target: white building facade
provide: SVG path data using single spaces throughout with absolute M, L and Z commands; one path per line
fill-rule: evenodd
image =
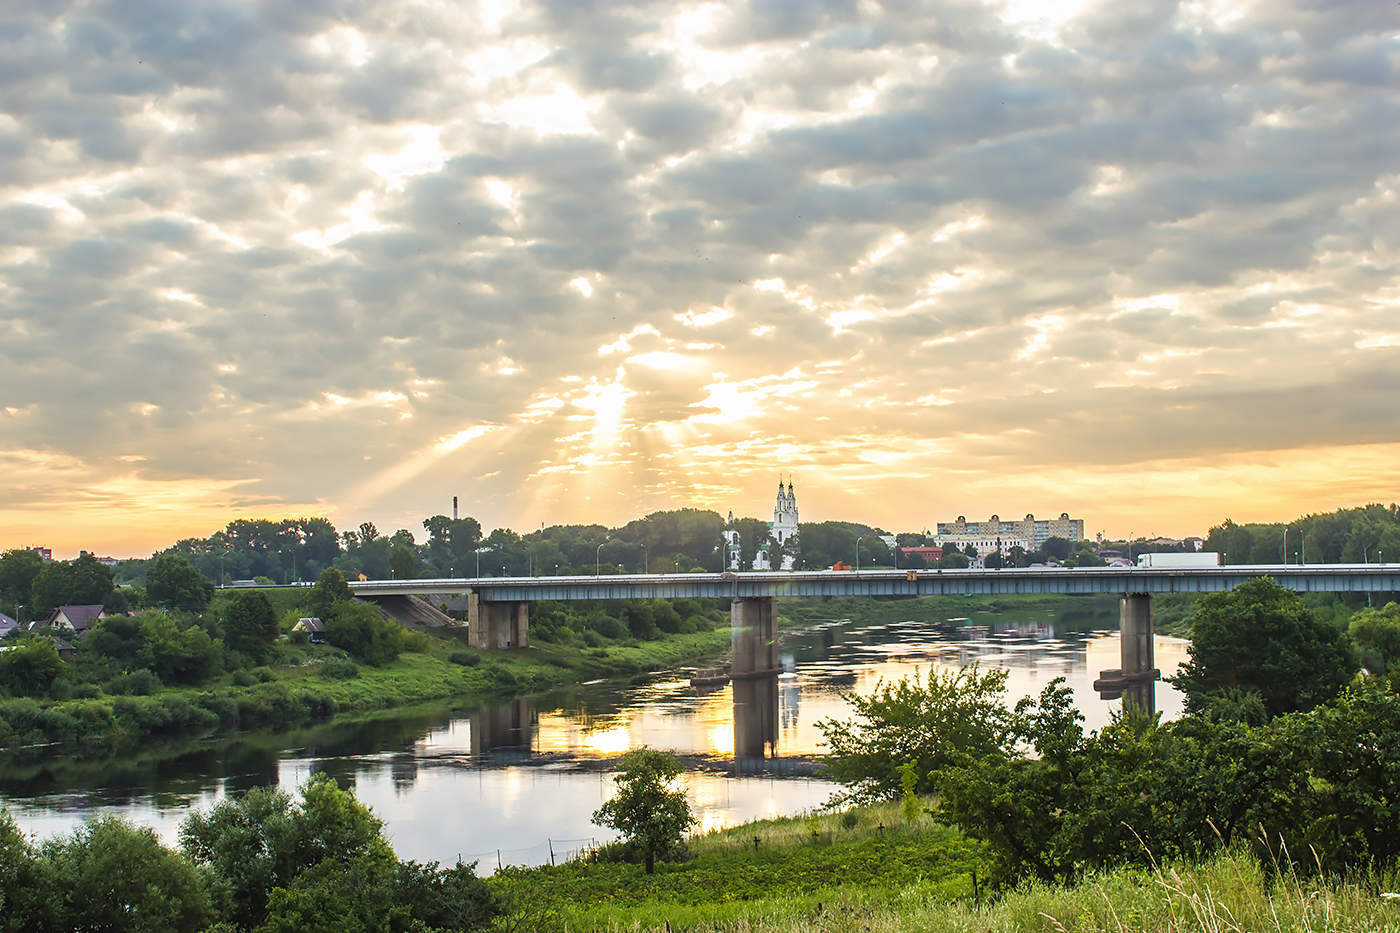
M 752 562 L 752 569 L 758 571 L 795 569 L 796 559 L 789 549 L 794 547 L 798 536 L 799 516 L 794 487 L 790 479 L 785 485 L 780 478 L 773 516 L 773 521 L 769 523 L 769 539 L 759 546 Z M 734 518 L 731 510 L 723 535 L 726 549 L 726 568 L 733 571 L 742 570 L 742 551 L 739 531 L 734 526 Z M 770 554 L 770 549 L 775 542 L 780 550 L 775 554 Z

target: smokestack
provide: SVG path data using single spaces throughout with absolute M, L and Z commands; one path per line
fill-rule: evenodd
M 458 520 L 458 497 L 454 495 L 452 502 L 452 517 L 454 521 Z

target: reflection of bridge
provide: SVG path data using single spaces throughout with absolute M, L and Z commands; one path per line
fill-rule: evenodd
M 468 602 L 469 643 L 477 647 L 516 647 L 528 644 L 528 602 L 646 598 L 730 598 L 733 633 L 732 671 L 736 678 L 777 673 L 775 597 L 1063 594 L 1112 594 L 1121 596 L 1122 670 L 1107 672 L 1099 685 L 1107 697 L 1126 693 L 1135 699 L 1158 676 L 1153 664 L 1151 595 L 1157 593 L 1207 593 L 1229 590 L 1248 580 L 1269 575 L 1286 587 L 1301 592 L 1400 592 L 1400 563 L 1379 565 L 1246 565 L 1188 569 L 1166 568 L 1037 568 L 994 570 L 844 571 L 668 574 L 363 581 L 349 583 L 358 597 L 465 594 Z

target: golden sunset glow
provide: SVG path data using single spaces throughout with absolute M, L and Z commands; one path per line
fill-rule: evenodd
M 1106 0 L 850 6 L 695 3 L 587 10 L 523 1 L 305 12 L 295 23 L 254 5 L 177 4 L 159 27 L 133 9 L 56 5 L 17 25 L 4 48 L 25 67 L 6 77 L 0 162 L 0 544 L 138 557 L 241 517 L 313 516 L 415 531 L 456 497 L 486 528 L 619 522 L 682 506 L 762 515 L 779 471 L 798 482 L 805 521 L 850 520 L 914 532 L 955 516 L 1072 513 L 1109 536 L 1202 534 L 1219 521 L 1275 520 L 1397 497 L 1400 465 L 1400 178 L 1395 169 L 1394 21 L 1339 5 L 1200 2 L 1127 12 Z

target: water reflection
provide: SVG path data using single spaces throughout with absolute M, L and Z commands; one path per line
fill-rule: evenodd
M 331 774 L 376 809 L 403 857 L 445 860 L 480 857 L 482 865 L 540 861 L 603 837 L 588 817 L 612 792 L 611 769 L 619 756 L 642 745 L 675 750 L 685 761 L 687 792 L 704 829 L 805 809 L 823 803 L 834 787 L 813 776 L 814 757 L 822 752 L 819 721 L 849 716 L 848 691 L 867 694 L 881 681 L 974 663 L 1007 669 L 1009 701 L 1037 692 L 1054 677 L 1065 677 L 1090 728 L 1102 728 L 1118 705 L 1100 701 L 1091 686 L 1096 672 L 1120 665 L 1116 631 L 1057 632 L 1057 617 L 1046 614 L 868 625 L 836 621 L 786 639 L 780 654 L 784 674 L 736 681 L 717 690 L 697 691 L 683 674 L 666 672 L 643 684 L 586 683 L 484 709 L 418 708 L 377 719 L 331 723 L 292 732 L 244 735 L 219 741 L 148 747 L 139 758 L 103 761 L 0 762 L 0 797 L 26 831 L 42 837 L 69 830 L 87 815 L 108 811 L 154 828 L 170 842 L 190 808 L 206 808 L 224 796 L 269 783 L 291 789 L 317 771 Z M 1157 665 L 1170 675 L 1184 657 L 1185 641 L 1161 638 L 1156 640 Z M 1166 719 L 1180 714 L 1181 700 L 1173 689 L 1162 684 L 1156 697 Z

